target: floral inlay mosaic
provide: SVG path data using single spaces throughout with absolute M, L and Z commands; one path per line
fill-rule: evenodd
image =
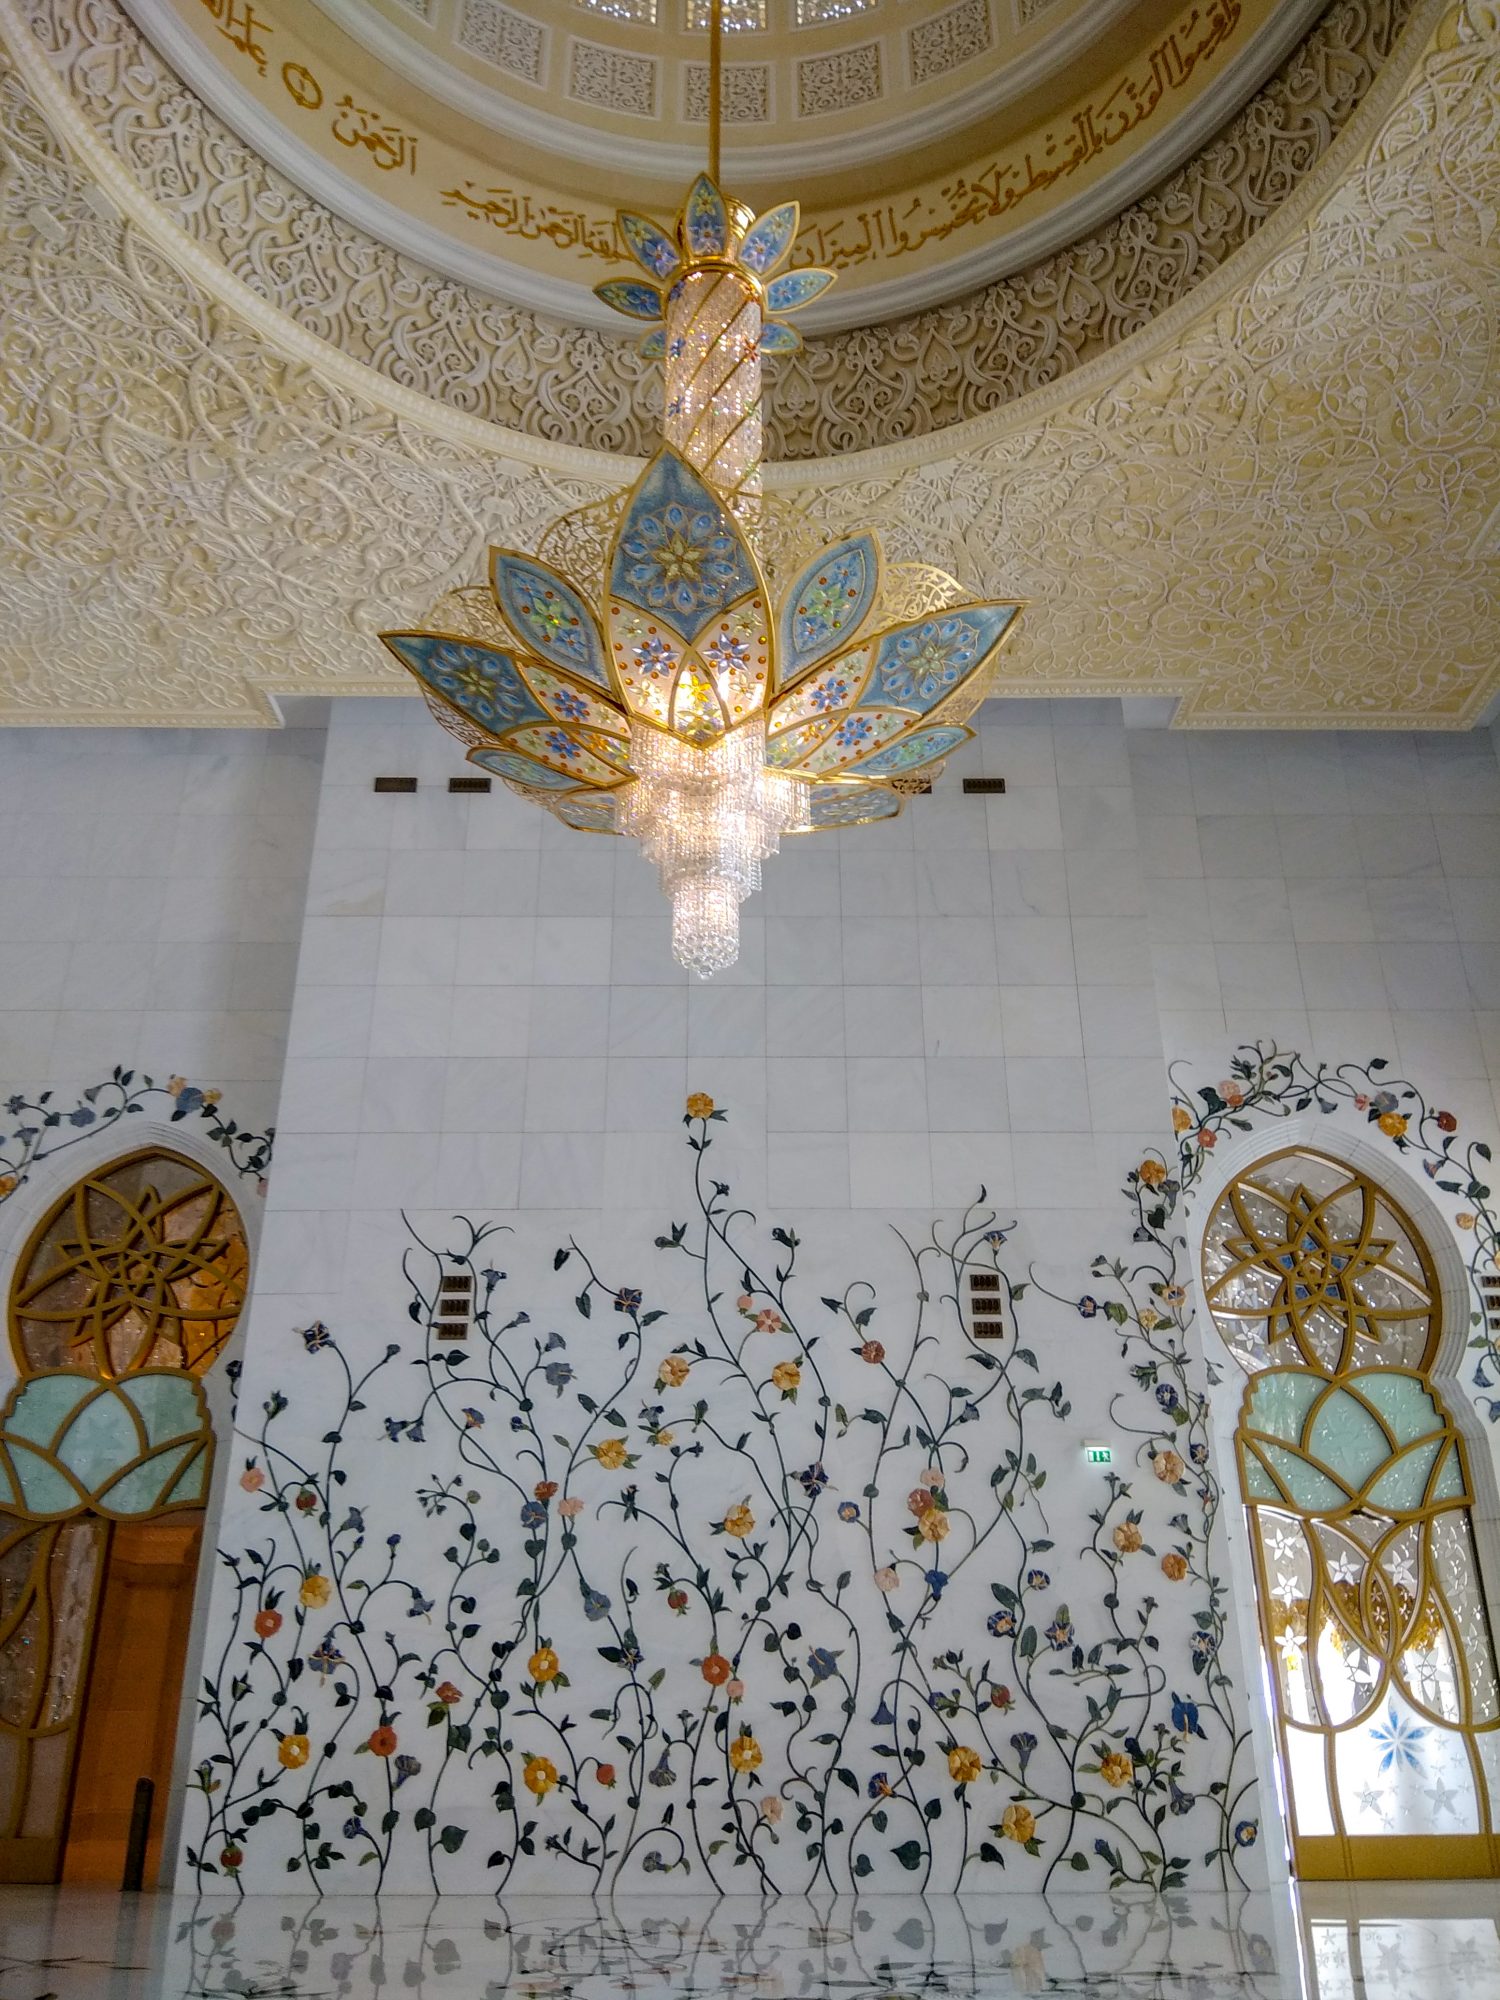
M 1235 1880 L 1259 1836 L 1243 1723 L 1223 1654 L 1229 1607 L 1214 1545 L 1220 1493 L 1186 1328 L 1187 1292 L 1169 1233 L 1144 1222 L 1150 1162 L 1126 1187 L 1140 1239 L 1130 1260 L 1099 1260 L 1079 1301 L 1049 1296 L 1044 1310 L 1092 1321 L 1081 1352 L 1124 1350 L 1119 1416 L 1130 1459 L 1101 1480 L 1083 1547 L 1060 1547 L 1049 1527 L 1049 1482 L 1068 1444 L 1069 1399 L 1024 1328 L 1040 1292 L 1011 1262 L 1012 1228 L 985 1203 L 895 1250 L 897 1283 L 809 1284 L 796 1229 L 755 1226 L 718 1173 L 728 1113 L 699 1092 L 687 1104 L 691 1212 L 618 1271 L 569 1238 L 549 1255 L 480 1220 L 407 1253 L 411 1337 L 379 1348 L 317 1322 L 241 1437 L 198 1734 L 189 1864 L 193 1879 L 261 1887 L 301 1873 L 323 1888 L 426 1876 L 439 1889 L 629 1888 L 666 1873 L 694 1892 L 976 1886 L 1004 1879 L 1174 1885 Z M 477 1303 L 469 1340 L 436 1342 L 439 1278 L 471 1276 Z M 975 1337 L 968 1279 L 994 1280 L 984 1339 Z

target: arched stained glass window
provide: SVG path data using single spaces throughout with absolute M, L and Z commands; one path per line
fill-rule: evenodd
M 224 1350 L 245 1300 L 248 1259 L 243 1221 L 227 1190 L 193 1161 L 172 1151 L 154 1149 L 129 1156 L 80 1179 L 53 1205 L 21 1252 L 9 1300 L 10 1337 L 20 1377 L 0 1416 L 0 1880 L 50 1881 L 81 1855 L 118 1881 L 118 1825 L 137 1775 L 150 1775 L 164 1794 L 201 1523 L 213 1458 L 213 1435 L 199 1378 Z M 120 1746 L 83 1717 L 89 1680 L 141 1685 L 141 1672 L 159 1693 L 157 1743 Z
M 1500 1872 L 1500 1701 L 1493 1641 L 1474 1550 L 1471 1483 L 1464 1445 L 1430 1377 L 1441 1334 L 1440 1292 L 1431 1258 L 1417 1230 L 1386 1190 L 1344 1163 L 1307 1149 L 1289 1149 L 1266 1158 L 1234 1179 L 1213 1209 L 1202 1249 L 1206 1300 L 1224 1342 L 1249 1376 L 1236 1439 L 1257 1567 L 1262 1632 L 1272 1674 L 1298 1872 L 1313 1879 Z

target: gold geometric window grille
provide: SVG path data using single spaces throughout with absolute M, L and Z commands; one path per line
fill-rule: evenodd
M 61 1868 L 80 1725 L 113 1537 L 165 1516 L 201 1520 L 213 1463 L 213 1432 L 199 1379 L 228 1345 L 245 1300 L 249 1260 L 243 1222 L 225 1187 L 191 1160 L 164 1149 L 133 1154 L 79 1180 L 49 1210 L 21 1253 L 9 1298 L 9 1331 L 20 1378 L 0 1413 L 0 1881 L 55 1881 Z
M 1345 1162 L 1295 1147 L 1269 1156 L 1235 1178 L 1214 1207 L 1202 1247 L 1205 1299 L 1229 1351 L 1249 1376 L 1235 1441 L 1256 1566 L 1262 1636 L 1270 1666 L 1297 1872 L 1310 1879 L 1500 1873 L 1500 1683 L 1472 1530 L 1473 1490 L 1465 1445 L 1430 1378 L 1442 1334 L 1440 1290 L 1430 1254 L 1414 1224 L 1385 1190 Z

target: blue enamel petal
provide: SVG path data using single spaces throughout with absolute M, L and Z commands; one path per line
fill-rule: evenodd
M 658 359 L 665 357 L 666 347 L 666 332 L 664 327 L 656 327 L 641 337 L 638 343 L 637 351 L 643 358 Z
M 661 296 L 657 288 L 638 280 L 628 279 L 617 279 L 604 282 L 594 287 L 594 294 L 611 309 L 639 320 L 654 322 L 662 319 L 662 305 Z
M 773 314 L 798 310 L 822 294 L 835 280 L 835 273 L 823 269 L 807 268 L 786 273 L 770 282 L 766 295 L 766 310 Z
M 797 577 L 787 593 L 778 620 L 779 686 L 786 687 L 851 640 L 872 607 L 879 578 L 879 556 L 874 538 L 868 533 L 848 538 L 825 551 Z
M 688 194 L 682 214 L 682 226 L 685 244 L 690 253 L 699 256 L 723 255 L 729 246 L 730 226 L 726 203 L 714 182 L 705 174 L 698 177 Z
M 608 690 L 610 678 L 604 647 L 593 613 L 580 595 L 561 575 L 533 559 L 508 550 L 491 549 L 491 585 L 501 612 L 524 646 L 551 665 Z
M 615 798 L 609 794 L 586 794 L 577 793 L 559 800 L 552 809 L 557 817 L 569 826 L 581 831 L 610 834 L 617 831 Z
M 757 276 L 763 276 L 778 264 L 790 249 L 797 233 L 800 216 L 800 205 L 794 201 L 776 206 L 758 218 L 747 234 L 741 247 L 740 261 Z
M 899 796 L 880 787 L 840 786 L 813 786 L 810 801 L 810 816 L 813 827 L 820 830 L 860 824 L 895 816 L 901 811 L 902 802 Z
M 510 655 L 474 642 L 427 633 L 382 633 L 383 641 L 398 659 L 424 684 L 486 730 L 499 734 L 518 725 L 552 719 L 531 694 Z
M 666 448 L 655 458 L 629 501 L 612 552 L 609 587 L 613 597 L 659 620 L 689 643 L 728 607 L 760 586 L 760 578 L 732 514 L 686 462 Z
M 506 750 L 474 750 L 468 759 L 481 768 L 498 776 L 539 789 L 554 790 L 576 790 L 578 779 L 571 773 L 554 770 L 528 757 Z
M 1019 612 L 1014 604 L 972 604 L 953 607 L 887 633 L 881 641 L 874 668 L 861 702 L 873 705 L 892 704 L 925 713 L 955 691 L 984 663 Z
M 917 731 L 851 767 L 852 773 L 864 777 L 888 776 L 912 770 L 928 762 L 946 755 L 972 736 L 972 731 L 957 725 Z
M 778 323 L 766 322 L 762 327 L 758 345 L 762 355 L 784 354 L 798 350 L 802 345 L 801 336 L 795 329 Z
M 628 248 L 645 270 L 654 278 L 665 279 L 676 267 L 679 261 L 679 251 L 672 239 L 648 218 L 621 211 L 617 218 L 620 232 Z

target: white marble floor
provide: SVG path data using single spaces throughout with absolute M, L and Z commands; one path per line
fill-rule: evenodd
M 1025 1993 L 1112 2000 L 1493 2000 L 1500 1995 L 1500 1885 L 1430 1884 L 1225 1899 L 1208 1896 L 891 1898 L 826 1903 L 734 1899 L 600 1905 L 574 1901 L 387 1898 L 380 1903 L 262 1898 L 214 1903 L 76 1891 L 0 1890 L 0 2000 L 397 2000 L 522 2000 L 739 1995 L 768 2000 L 984 2000 Z

